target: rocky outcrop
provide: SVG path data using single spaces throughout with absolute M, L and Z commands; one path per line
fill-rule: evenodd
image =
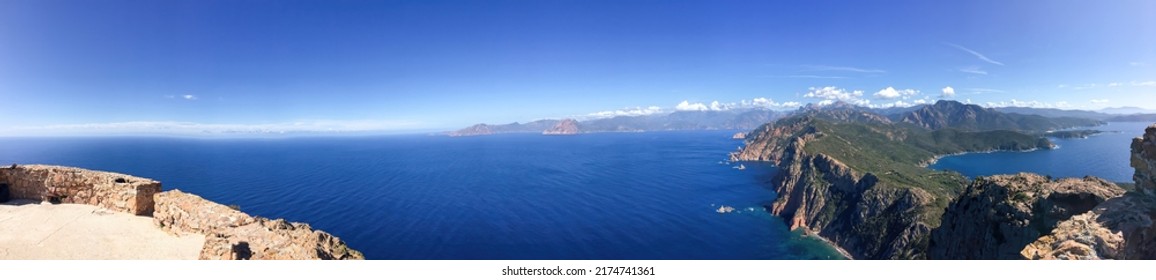
M 1131 160 L 1130 164 L 1135 170 L 1133 178 L 1135 182 L 1137 192 L 1150 196 L 1156 196 L 1156 123 L 1146 129 L 1145 134 L 1140 137 L 1133 139 L 1131 147 Z
M 156 194 L 157 211 L 154 215 L 154 223 L 166 231 L 178 233 L 206 234 L 206 241 L 200 256 L 201 259 L 225 260 L 252 259 L 257 260 L 292 260 L 365 259 L 361 253 L 350 248 L 338 238 L 325 232 L 313 229 L 307 224 L 295 223 L 252 216 L 220 204 L 177 190 Z
M 542 132 L 542 134 L 547 135 L 569 135 L 578 134 L 579 130 L 577 121 L 570 119 L 564 119 L 553 127 Z
M 740 140 L 745 139 L 747 134 L 744 132 L 737 132 L 739 133 L 735 133 L 732 137 L 732 139 Z
M 802 142 L 797 144 L 791 143 L 800 146 L 823 135 L 812 125 L 810 117 L 804 117 L 796 120 L 787 120 L 766 124 L 752 131 L 748 138 L 747 145 L 736 152 L 730 154 L 731 161 L 767 161 L 777 163 L 781 161 L 791 142 Z
M 71 167 L 44 165 L 14 165 L 9 167 L 0 168 L 0 184 L 7 184 L 12 199 L 27 199 L 60 203 L 86 204 L 138 215 L 149 215 L 153 213 L 153 195 L 161 190 L 161 183 L 150 179 L 116 173 L 90 170 Z
M 1035 174 L 1022 173 L 1015 175 L 1001 175 L 976 178 L 954 202 L 948 206 L 941 220 L 941 225 L 933 231 L 928 249 L 928 257 L 934 259 L 1020 259 L 1021 251 L 1029 244 L 1056 228 L 1058 223 L 1090 210 L 1109 199 L 1122 195 L 1125 191 L 1114 184 L 1098 178 L 1091 177 L 1054 180 Z
M 1021 253 L 1027 259 L 1156 259 L 1156 179 L 1156 124 L 1147 128 L 1144 135 L 1134 139 L 1131 148 L 1132 152 L 1131 165 L 1135 169 L 1134 178 L 1136 189 L 1120 197 L 1111 199 L 1097 206 L 1094 210 L 1061 223 L 1048 235 L 1040 238 L 1025 248 Z

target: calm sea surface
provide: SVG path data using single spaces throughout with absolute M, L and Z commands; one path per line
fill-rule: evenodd
M 1060 149 L 1028 152 L 1003 152 L 968 154 L 943 158 L 930 168 L 941 170 L 955 170 L 967 176 L 982 176 L 1023 172 L 1030 172 L 1057 177 L 1081 177 L 1089 175 L 1103 178 L 1115 182 L 1132 182 L 1133 168 L 1129 166 L 1131 142 L 1133 138 L 1141 136 L 1149 123 L 1110 123 L 1093 129 L 1112 132 L 1097 135 L 1084 139 L 1051 139 L 1054 143 L 1059 145 Z
M 800 239 L 759 207 L 775 198 L 767 183 L 775 171 L 769 166 L 749 166 L 743 171 L 719 163 L 742 142 L 730 139 L 731 131 L 706 132 L 605 133 L 564 136 L 516 134 L 475 137 L 402 136 L 266 139 L 96 138 L 0 138 L 0 163 L 55 164 L 126 173 L 161 180 L 165 189 L 181 189 L 224 204 L 239 204 L 242 210 L 255 215 L 306 222 L 338 236 L 373 259 L 825 259 L 838 255 L 814 240 Z M 724 204 L 740 210 L 730 214 L 718 214 L 714 210 Z M 1059 153 L 1077 149 L 1078 145 L 1064 142 Z M 951 164 L 955 159 L 945 159 L 941 164 Z

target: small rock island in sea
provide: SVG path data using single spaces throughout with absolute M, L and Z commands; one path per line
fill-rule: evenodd
M 0 198 L 0 218 L 5 218 L 0 233 L 14 238 L 0 239 L 0 247 L 22 249 L 15 254 L 3 254 L 0 258 L 37 259 L 159 259 L 260 260 L 329 260 L 364 259 L 362 253 L 349 247 L 337 237 L 323 231 L 313 229 L 307 224 L 257 217 L 179 190 L 161 191 L 161 183 L 154 180 L 122 174 L 59 166 L 39 165 L 14 165 L 0 168 L 0 192 L 6 192 L 9 196 Z M 58 223 L 53 230 L 41 230 L 47 223 Z

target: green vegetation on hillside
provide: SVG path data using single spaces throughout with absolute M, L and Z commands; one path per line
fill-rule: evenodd
M 967 183 L 967 178 L 955 172 L 935 171 L 922 166 L 926 161 L 940 155 L 968 152 L 1003 150 L 1026 150 L 1051 147 L 1052 143 L 1046 139 L 1011 131 L 996 131 L 968 132 L 951 129 L 932 131 L 906 124 L 899 124 L 851 122 L 836 122 L 813 118 L 811 125 L 824 135 L 808 143 L 805 149 L 810 154 L 825 154 L 839 160 L 860 173 L 871 173 L 880 178 L 876 186 L 903 188 L 914 187 L 923 189 L 936 196 L 936 202 L 924 210 L 928 217 L 938 217 L 952 197 L 959 193 Z M 938 225 L 938 219 L 924 221 L 931 225 Z

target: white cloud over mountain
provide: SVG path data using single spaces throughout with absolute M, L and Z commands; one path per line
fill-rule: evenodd
M 942 93 L 940 96 L 944 98 L 948 98 L 956 96 L 955 95 L 955 89 L 949 86 L 942 89 Z
M 919 94 L 919 91 L 914 89 L 906 89 L 898 90 L 892 87 L 887 87 L 873 94 L 874 97 L 878 99 L 893 99 L 902 98 L 906 99 Z
M 863 95 L 863 91 L 859 90 L 850 91 L 832 86 L 822 87 L 823 88 L 810 87 L 807 93 L 803 95 L 803 97 L 810 98 L 814 98 L 828 100 L 852 101 L 857 99 Z

